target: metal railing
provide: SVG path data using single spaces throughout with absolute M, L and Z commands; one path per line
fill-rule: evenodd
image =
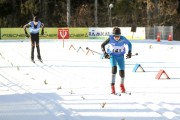
M 146 39 L 156 39 L 158 34 L 160 35 L 161 40 L 168 40 L 169 35 L 171 34 L 172 36 L 172 40 L 173 38 L 173 26 L 156 26 L 152 27 L 145 27 Z

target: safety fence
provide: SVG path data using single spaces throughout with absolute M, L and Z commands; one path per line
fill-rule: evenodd
M 154 40 L 158 38 L 159 36 L 160 38 L 158 39 L 164 40 L 168 40 L 171 36 L 172 41 L 173 39 L 173 26 L 156 26 L 152 27 L 145 27 L 146 39 Z

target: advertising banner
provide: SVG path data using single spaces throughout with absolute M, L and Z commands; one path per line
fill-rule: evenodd
M 145 40 L 145 27 L 138 27 L 136 31 L 137 32 L 132 33 L 134 32 L 131 32 L 131 27 L 120 27 L 121 31 L 121 35 L 125 36 L 127 39 L 132 40 Z M 91 27 L 93 28 L 89 28 L 89 39 L 104 39 L 108 38 L 109 35 L 112 34 L 113 27 L 111 27 L 103 28 L 105 27 L 101 28 L 97 28 L 93 27 L 95 28 Z
M 104 28 L 90 27 L 89 30 L 89 39 L 103 39 L 108 38 L 109 35 L 112 34 L 112 28 L 109 27 L 105 28 Z
M 40 39 L 58 39 L 58 35 L 57 34 L 58 28 L 44 28 L 44 34 L 42 37 L 41 32 L 41 28 L 39 32 Z
M 137 27 L 136 32 L 135 32 L 133 37 L 132 40 L 145 40 L 146 38 L 145 27 Z
M 69 39 L 88 39 L 88 28 L 69 28 Z
M 11 40 L 16 39 L 25 39 L 25 35 L 24 30 L 23 28 L 1 28 L 1 39 L 5 40 L 7 39 Z M 40 34 L 39 32 L 40 36 L 40 39 L 57 39 L 57 30 L 59 29 L 55 28 L 45 28 L 44 30 L 44 34 L 45 35 L 41 36 L 41 28 L 40 30 Z M 29 28 L 27 28 L 27 31 L 29 35 Z
M 39 34 L 40 35 L 40 39 L 107 39 L 110 34 L 112 34 L 113 27 L 101 27 L 103 28 L 95 27 L 92 27 L 88 28 L 45 28 L 44 30 L 44 34 L 42 37 L 41 32 L 41 28 Z M 0 38 L 5 40 L 7 39 L 11 40 L 12 39 L 25 39 L 25 35 L 24 30 L 23 28 L 1 28 L 1 36 Z M 131 27 L 120 27 L 121 31 L 121 35 L 125 36 L 127 39 L 132 40 L 145 40 L 146 36 L 145 35 L 145 27 L 137 27 L 136 32 L 131 32 Z M 29 28 L 27 28 L 27 32 L 29 33 Z
M 137 27 L 136 32 L 131 32 L 131 27 L 120 27 L 121 31 L 121 35 L 125 36 L 127 39 L 132 40 L 145 40 L 145 27 Z
M 23 28 L 1 28 L 1 39 L 5 40 L 8 39 L 25 39 L 25 36 Z

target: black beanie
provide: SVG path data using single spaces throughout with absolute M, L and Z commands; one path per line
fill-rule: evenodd
M 37 16 L 34 16 L 33 21 L 38 22 L 39 20 Z

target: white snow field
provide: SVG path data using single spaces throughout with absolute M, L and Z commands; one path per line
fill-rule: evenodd
M 121 96 L 111 95 L 110 85 L 111 77 L 111 67 L 108 59 L 100 59 L 100 55 L 91 52 L 86 50 L 87 47 L 101 53 L 100 45 L 105 40 L 65 40 L 64 49 L 62 40 L 41 40 L 40 43 L 41 53 L 44 63 L 41 63 L 37 60 L 35 48 L 35 55 L 36 65 L 30 61 L 30 41 L 5 40 L 1 40 L 0 43 L 0 120 L 102 120 L 180 120 L 180 42 L 174 41 L 166 41 L 146 40 L 144 41 L 132 40 L 133 50 L 133 54 L 138 53 L 138 56 L 134 56 L 130 59 L 126 59 L 126 73 L 125 84 L 126 90 L 131 92 L 133 95 L 122 94 Z M 167 79 L 164 73 L 158 80 L 156 77 L 160 70 L 164 70 L 170 79 Z M 116 80 L 116 92 L 120 91 L 119 86 L 120 78 L 117 73 Z M 133 71 L 134 67 L 139 64 L 137 71 Z M 140 66 L 146 71 L 144 73 L 140 68 Z

